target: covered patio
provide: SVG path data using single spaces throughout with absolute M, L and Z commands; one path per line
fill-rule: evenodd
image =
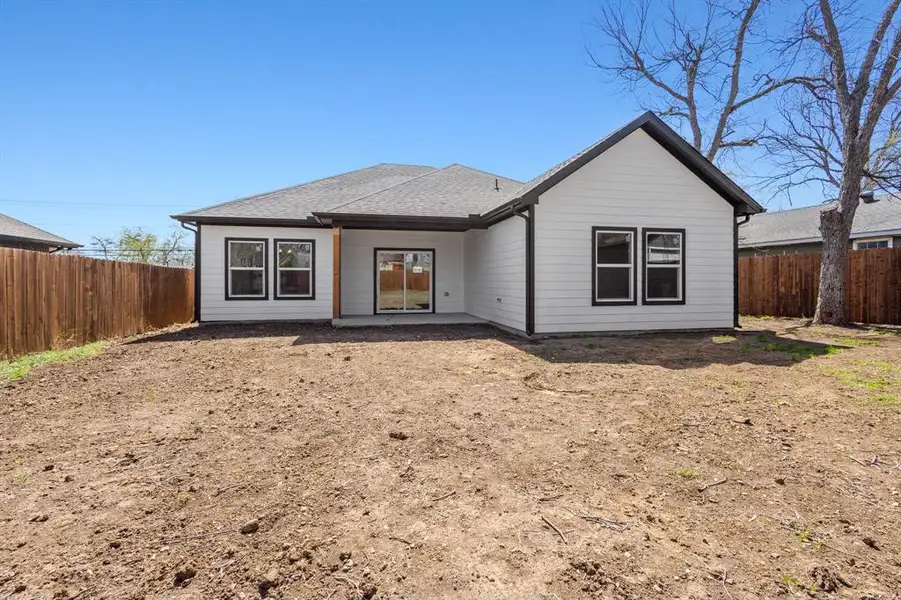
M 358 315 L 343 316 L 332 320 L 332 325 L 336 327 L 380 327 L 418 325 L 468 325 L 489 323 L 487 320 L 465 313 L 414 313 L 412 314 L 392 314 Z

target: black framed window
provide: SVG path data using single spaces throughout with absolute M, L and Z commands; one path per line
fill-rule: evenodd
M 636 304 L 636 243 L 637 228 L 601 227 L 592 227 L 592 305 L 613 305 Z
M 266 274 L 268 250 L 268 241 L 264 239 L 248 239 L 226 238 L 226 299 L 259 300 L 267 298 L 267 281 Z
M 314 299 L 315 293 L 315 242 L 311 240 L 275 239 L 275 299 Z
M 643 281 L 643 302 L 649 304 L 685 304 L 685 229 L 643 229 L 643 239 L 644 274 Z

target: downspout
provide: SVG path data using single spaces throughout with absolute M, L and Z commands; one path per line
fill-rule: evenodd
M 201 322 L 201 252 L 201 223 L 195 223 L 196 229 L 192 228 L 185 222 L 181 222 L 181 227 L 195 234 L 194 253 L 194 283 L 195 287 L 194 294 L 194 315 L 193 322 Z
M 519 209 L 514 209 L 514 214 L 522 218 L 526 221 L 526 254 L 525 258 L 526 262 L 525 319 L 525 331 L 528 336 L 534 335 L 534 294 L 535 290 L 534 273 L 534 206 L 530 204 L 525 209 L 525 215 L 521 206 Z
M 741 328 L 739 321 L 739 256 L 738 237 L 739 226 L 747 223 L 751 219 L 751 214 L 745 214 L 740 222 L 737 218 L 734 222 L 733 240 L 734 244 L 733 249 L 733 276 L 734 282 L 733 289 L 734 311 L 734 328 Z

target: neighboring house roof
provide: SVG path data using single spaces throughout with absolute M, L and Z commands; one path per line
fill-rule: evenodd
M 640 128 L 736 208 L 736 214 L 756 214 L 764 210 L 760 205 L 653 113 L 647 112 L 602 140 L 526 183 L 457 164 L 438 169 L 432 167 L 395 164 L 382 164 L 284 189 L 240 199 L 173 216 L 176 220 L 201 223 L 266 221 L 275 222 L 298 220 L 326 222 L 330 219 L 372 218 L 386 220 L 390 217 L 407 220 L 426 219 L 487 224 L 506 215 L 517 206 L 536 203 L 540 195 L 629 135 Z
M 747 223 L 739 227 L 739 247 L 750 248 L 822 242 L 822 237 L 819 228 L 821 211 L 831 207 L 834 203 L 817 205 L 774 212 L 755 216 Z M 901 235 L 901 201 L 890 197 L 881 197 L 878 202 L 868 204 L 861 202 L 857 207 L 851 234 L 852 238 Z
M 62 248 L 74 248 L 81 247 L 81 245 L 38 228 L 4 214 L 0 214 L 0 242 L 5 241 L 11 241 L 23 243 L 46 245 L 49 247 Z

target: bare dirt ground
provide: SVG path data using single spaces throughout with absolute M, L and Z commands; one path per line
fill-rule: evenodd
M 65 364 L 39 366 L 22 380 L 0 385 L 0 598 L 285 598 L 531 598 L 756 598 L 781 597 L 901 598 L 901 338 L 894 332 L 802 328 L 796 321 L 753 320 L 735 340 L 699 334 L 554 339 L 532 343 L 479 327 L 342 330 L 308 326 L 194 327 L 113 345 L 99 356 Z

